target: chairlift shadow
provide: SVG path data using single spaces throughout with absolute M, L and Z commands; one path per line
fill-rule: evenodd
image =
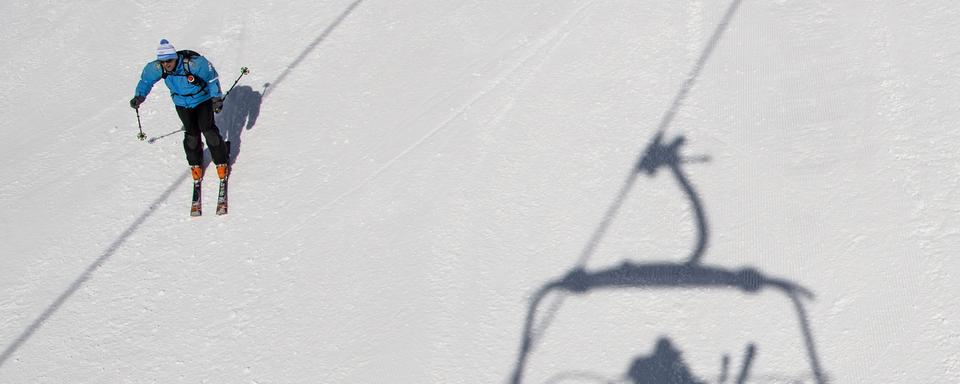
M 790 280 L 766 275 L 752 268 L 732 269 L 716 266 L 705 266 L 700 263 L 706 248 L 709 233 L 702 202 L 682 169 L 682 164 L 691 161 L 680 156 L 680 149 L 685 141 L 683 137 L 678 137 L 669 143 L 664 143 L 662 131 L 656 135 L 646 149 L 634 168 L 636 174 L 645 173 L 652 178 L 661 169 L 667 168 L 684 191 L 694 210 L 699 235 L 694 250 L 685 262 L 667 263 L 636 263 L 625 261 L 617 266 L 589 271 L 580 263 L 565 274 L 542 285 L 531 298 L 525 323 L 519 352 L 510 383 L 522 384 L 526 366 L 537 340 L 544 332 L 550 317 L 556 314 L 557 306 L 549 309 L 547 319 L 537 323 L 536 319 L 544 300 L 553 292 L 564 294 L 581 295 L 600 290 L 639 288 L 644 289 L 727 289 L 738 290 L 746 294 L 753 294 L 766 290 L 781 292 L 793 305 L 810 367 L 811 374 L 817 384 L 825 383 L 803 300 L 815 297 L 811 291 Z M 740 376 L 745 379 L 749 374 L 747 366 Z M 676 381 L 685 384 L 689 381 Z

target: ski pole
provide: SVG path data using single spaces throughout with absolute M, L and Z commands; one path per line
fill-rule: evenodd
M 241 67 L 241 73 L 240 75 L 231 86 L 229 90 L 225 93 L 222 99 L 225 100 L 227 96 L 237 84 L 241 78 L 245 75 L 249 73 L 249 71 L 247 67 Z
M 142 126 L 138 108 L 135 108 L 136 112 L 138 124 L 139 133 L 137 136 L 138 139 L 142 141 L 146 139 L 146 135 L 144 133 L 142 129 Z

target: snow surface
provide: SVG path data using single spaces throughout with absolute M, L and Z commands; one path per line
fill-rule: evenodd
M 5 164 L 0 175 L 0 383 L 643 383 L 643 363 L 673 361 L 707 383 L 960 383 L 960 309 L 957 305 L 960 235 L 960 107 L 960 10 L 955 1 L 779 0 L 675 1 L 528 0 L 109 1 L 8 1 L 0 4 L 0 147 Z M 252 69 L 229 97 L 217 123 L 235 146 L 230 215 L 214 217 L 215 177 L 205 180 L 205 217 L 188 218 L 190 188 L 177 117 L 161 83 L 140 110 L 147 141 L 137 141 L 137 119 L 127 104 L 139 75 L 161 38 L 210 57 L 228 87 L 244 65 Z M 676 360 L 654 350 L 658 342 L 682 353 Z

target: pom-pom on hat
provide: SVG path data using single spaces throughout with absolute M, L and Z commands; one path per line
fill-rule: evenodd
M 177 59 L 177 52 L 173 45 L 169 43 L 167 39 L 162 39 L 159 46 L 156 51 L 157 55 L 157 59 L 161 61 L 173 59 Z

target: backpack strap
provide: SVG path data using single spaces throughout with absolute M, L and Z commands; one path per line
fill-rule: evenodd
M 192 75 L 189 66 L 191 59 L 197 57 L 201 56 L 198 52 L 191 50 L 181 50 L 177 52 L 179 59 L 183 61 L 185 71 L 187 76 Z M 162 74 L 160 79 L 165 79 L 169 74 L 163 70 L 162 66 L 158 60 L 156 63 Z
M 200 87 L 199 91 L 189 94 L 179 94 L 171 91 L 171 95 L 176 95 L 186 97 L 190 97 L 198 94 L 207 92 L 207 82 L 198 76 L 193 75 L 190 69 L 190 59 L 201 56 L 199 53 L 191 50 L 181 50 L 177 52 L 179 59 L 182 60 L 185 73 L 184 75 L 170 74 L 164 71 L 158 60 L 157 64 L 161 71 L 161 79 L 165 79 L 169 75 L 186 77 L 191 84 Z

